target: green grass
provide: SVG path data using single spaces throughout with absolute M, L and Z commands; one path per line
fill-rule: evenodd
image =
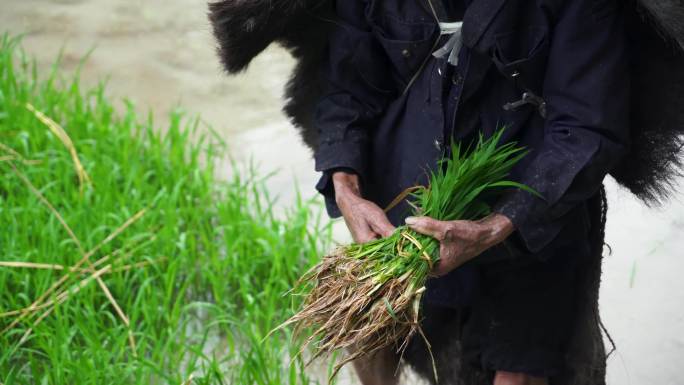
M 299 306 L 284 294 L 327 246 L 329 231 L 313 213 L 314 202 L 299 201 L 279 219 L 272 214 L 273 203 L 253 169 L 234 173 L 230 181 L 219 181 L 216 175 L 230 170 L 215 170 L 213 165 L 226 151 L 217 139 L 200 135 L 196 122 L 185 120 L 180 112 L 172 114 L 168 127 L 155 128 L 151 117 L 140 119 L 130 104 L 121 114 L 107 98 L 103 86 L 82 90 L 77 77 L 65 81 L 58 76 L 58 65 L 49 73 L 39 75 L 34 63 L 23 55 L 16 39 L 5 36 L 0 41 L 0 143 L 7 148 L 0 148 L 0 261 L 73 265 L 82 258 L 82 250 L 90 251 L 141 209 L 145 214 L 93 254 L 92 262 L 118 250 L 124 250 L 112 262 L 112 271 L 101 278 L 130 320 L 130 329 L 125 326 L 95 280 L 88 283 L 39 323 L 24 343 L 20 340 L 38 317 L 27 318 L 0 336 L 0 384 L 311 384 L 300 360 L 290 367 L 288 358 L 295 353 L 290 332 L 281 331 L 262 344 L 261 339 Z M 0 266 L 0 313 L 26 308 L 64 274 L 59 271 Z M 81 186 L 72 158 L 63 143 L 26 106 L 27 102 L 61 125 L 67 132 L 92 183 Z M 19 176 L 24 175 L 64 218 L 80 244 L 70 237 L 64 226 Z M 70 273 L 67 287 L 74 287 L 91 273 Z M 6 328 L 16 317 L 0 317 L 0 329 Z M 148 263 L 125 271 L 117 271 L 122 265 Z M 129 329 L 138 345 L 133 350 L 129 342 Z M 8 151 L 7 146 L 17 152 L 27 163 Z

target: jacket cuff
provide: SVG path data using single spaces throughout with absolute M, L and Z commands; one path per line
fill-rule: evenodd
M 497 203 L 493 208 L 493 212 L 504 215 L 511 220 L 523 244 L 530 252 L 535 253 L 540 251 L 552 241 L 556 238 L 563 228 L 563 222 L 562 218 L 552 219 L 547 217 L 543 213 L 548 211 L 548 205 L 543 199 L 523 190 L 517 189 L 506 193 Z
M 314 157 L 316 170 L 322 172 L 337 168 L 347 168 L 355 171 L 361 176 L 365 169 L 366 159 L 365 144 L 363 140 L 359 139 L 349 139 L 351 140 L 331 141 L 321 141 Z

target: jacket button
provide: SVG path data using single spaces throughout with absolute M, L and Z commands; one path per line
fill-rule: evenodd
M 434 145 L 437 150 L 440 151 L 442 150 L 442 142 L 438 139 L 437 138 L 434 142 Z
M 405 58 L 409 58 L 411 55 L 411 51 L 408 49 L 403 49 L 401 53 L 402 53 L 402 54 Z

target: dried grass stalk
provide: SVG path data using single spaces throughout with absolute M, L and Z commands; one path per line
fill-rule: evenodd
M 0 149 L 10 155 L 0 157 L 0 161 L 18 161 L 26 165 L 36 165 L 42 162 L 38 160 L 27 160 L 20 154 L 16 151 L 10 147 L 0 142 Z
M 84 185 L 88 184 L 92 184 L 90 177 L 81 163 L 77 152 L 72 140 L 63 128 L 57 123 L 49 117 L 37 109 L 30 103 L 26 103 L 26 108 L 35 115 L 37 119 L 47 126 L 52 133 L 57 136 L 70 153 L 74 166 L 75 171 L 79 180 L 81 193 L 83 192 Z
M 49 210 L 57 219 L 75 243 L 82 257 L 71 269 L 79 269 L 83 264 L 87 264 L 90 270 L 95 271 L 95 267 L 90 258 L 105 245 L 110 242 L 134 223 L 144 216 L 148 209 L 143 209 L 136 213 L 97 245 L 93 249 L 86 253 L 80 241 L 61 215 L 56 209 L 47 199 L 13 163 L 9 162 L 11 169 L 26 185 L 30 190 Z M 93 276 L 117 314 L 128 329 L 128 339 L 134 356 L 137 356 L 135 339 L 130 328 L 130 321 L 117 302 L 102 279 L 100 274 L 94 274 Z M 35 301 L 29 306 L 28 311 L 24 311 L 7 327 L 3 331 L 3 333 L 13 328 L 23 319 L 42 304 L 48 296 L 56 290 L 70 278 L 70 273 L 66 273 Z M 49 123 L 52 122 L 57 128 L 62 129 L 58 125 L 43 115 L 29 104 L 27 104 L 27 108 L 35 113 L 40 120 L 47 119 L 45 122 L 52 130 L 56 129 Z M 20 341 L 20 346 L 28 338 L 32 331 L 30 327 Z M 45 312 L 36 322 L 38 323 L 53 311 L 54 306 Z M 73 150 L 72 155 L 76 154 L 72 147 L 69 151 Z M 78 156 L 75 161 L 79 165 Z M 111 264 L 108 270 L 111 269 Z

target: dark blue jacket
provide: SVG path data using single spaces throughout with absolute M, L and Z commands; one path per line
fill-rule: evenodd
M 318 104 L 315 121 L 320 133 L 320 145 L 315 155 L 317 170 L 324 172 L 317 188 L 325 195 L 330 215 L 338 216 L 329 172 L 342 167 L 360 174 L 364 196 L 383 207 L 409 186 L 426 183 L 426 169 L 433 167 L 443 153 L 443 143 L 452 135 L 457 140 L 468 141 L 479 131 L 489 134 L 505 124 L 505 140 L 518 142 L 530 151 L 511 176 L 539 192 L 543 199 L 522 191 L 511 191 L 495 204 L 495 210 L 509 217 L 517 228 L 516 241 L 523 252 L 544 258 L 565 245 L 587 238 L 588 224 L 585 202 L 598 191 L 605 176 L 627 151 L 629 144 L 628 114 L 629 82 L 624 23 L 617 0 L 472 0 L 464 16 L 463 35 L 467 60 L 461 62 L 453 76 L 444 76 L 444 62 L 430 55 L 441 43 L 437 21 L 445 19 L 440 0 L 338 0 L 336 7 L 339 20 L 330 42 L 327 76 L 330 89 Z M 514 110 L 504 110 L 503 105 L 521 99 L 522 92 L 532 92 L 545 100 L 545 119 L 537 106 L 529 104 Z M 458 111 L 453 115 L 445 114 L 444 87 L 459 87 Z M 407 206 L 399 206 L 389 213 L 390 220 L 397 225 L 408 214 Z

